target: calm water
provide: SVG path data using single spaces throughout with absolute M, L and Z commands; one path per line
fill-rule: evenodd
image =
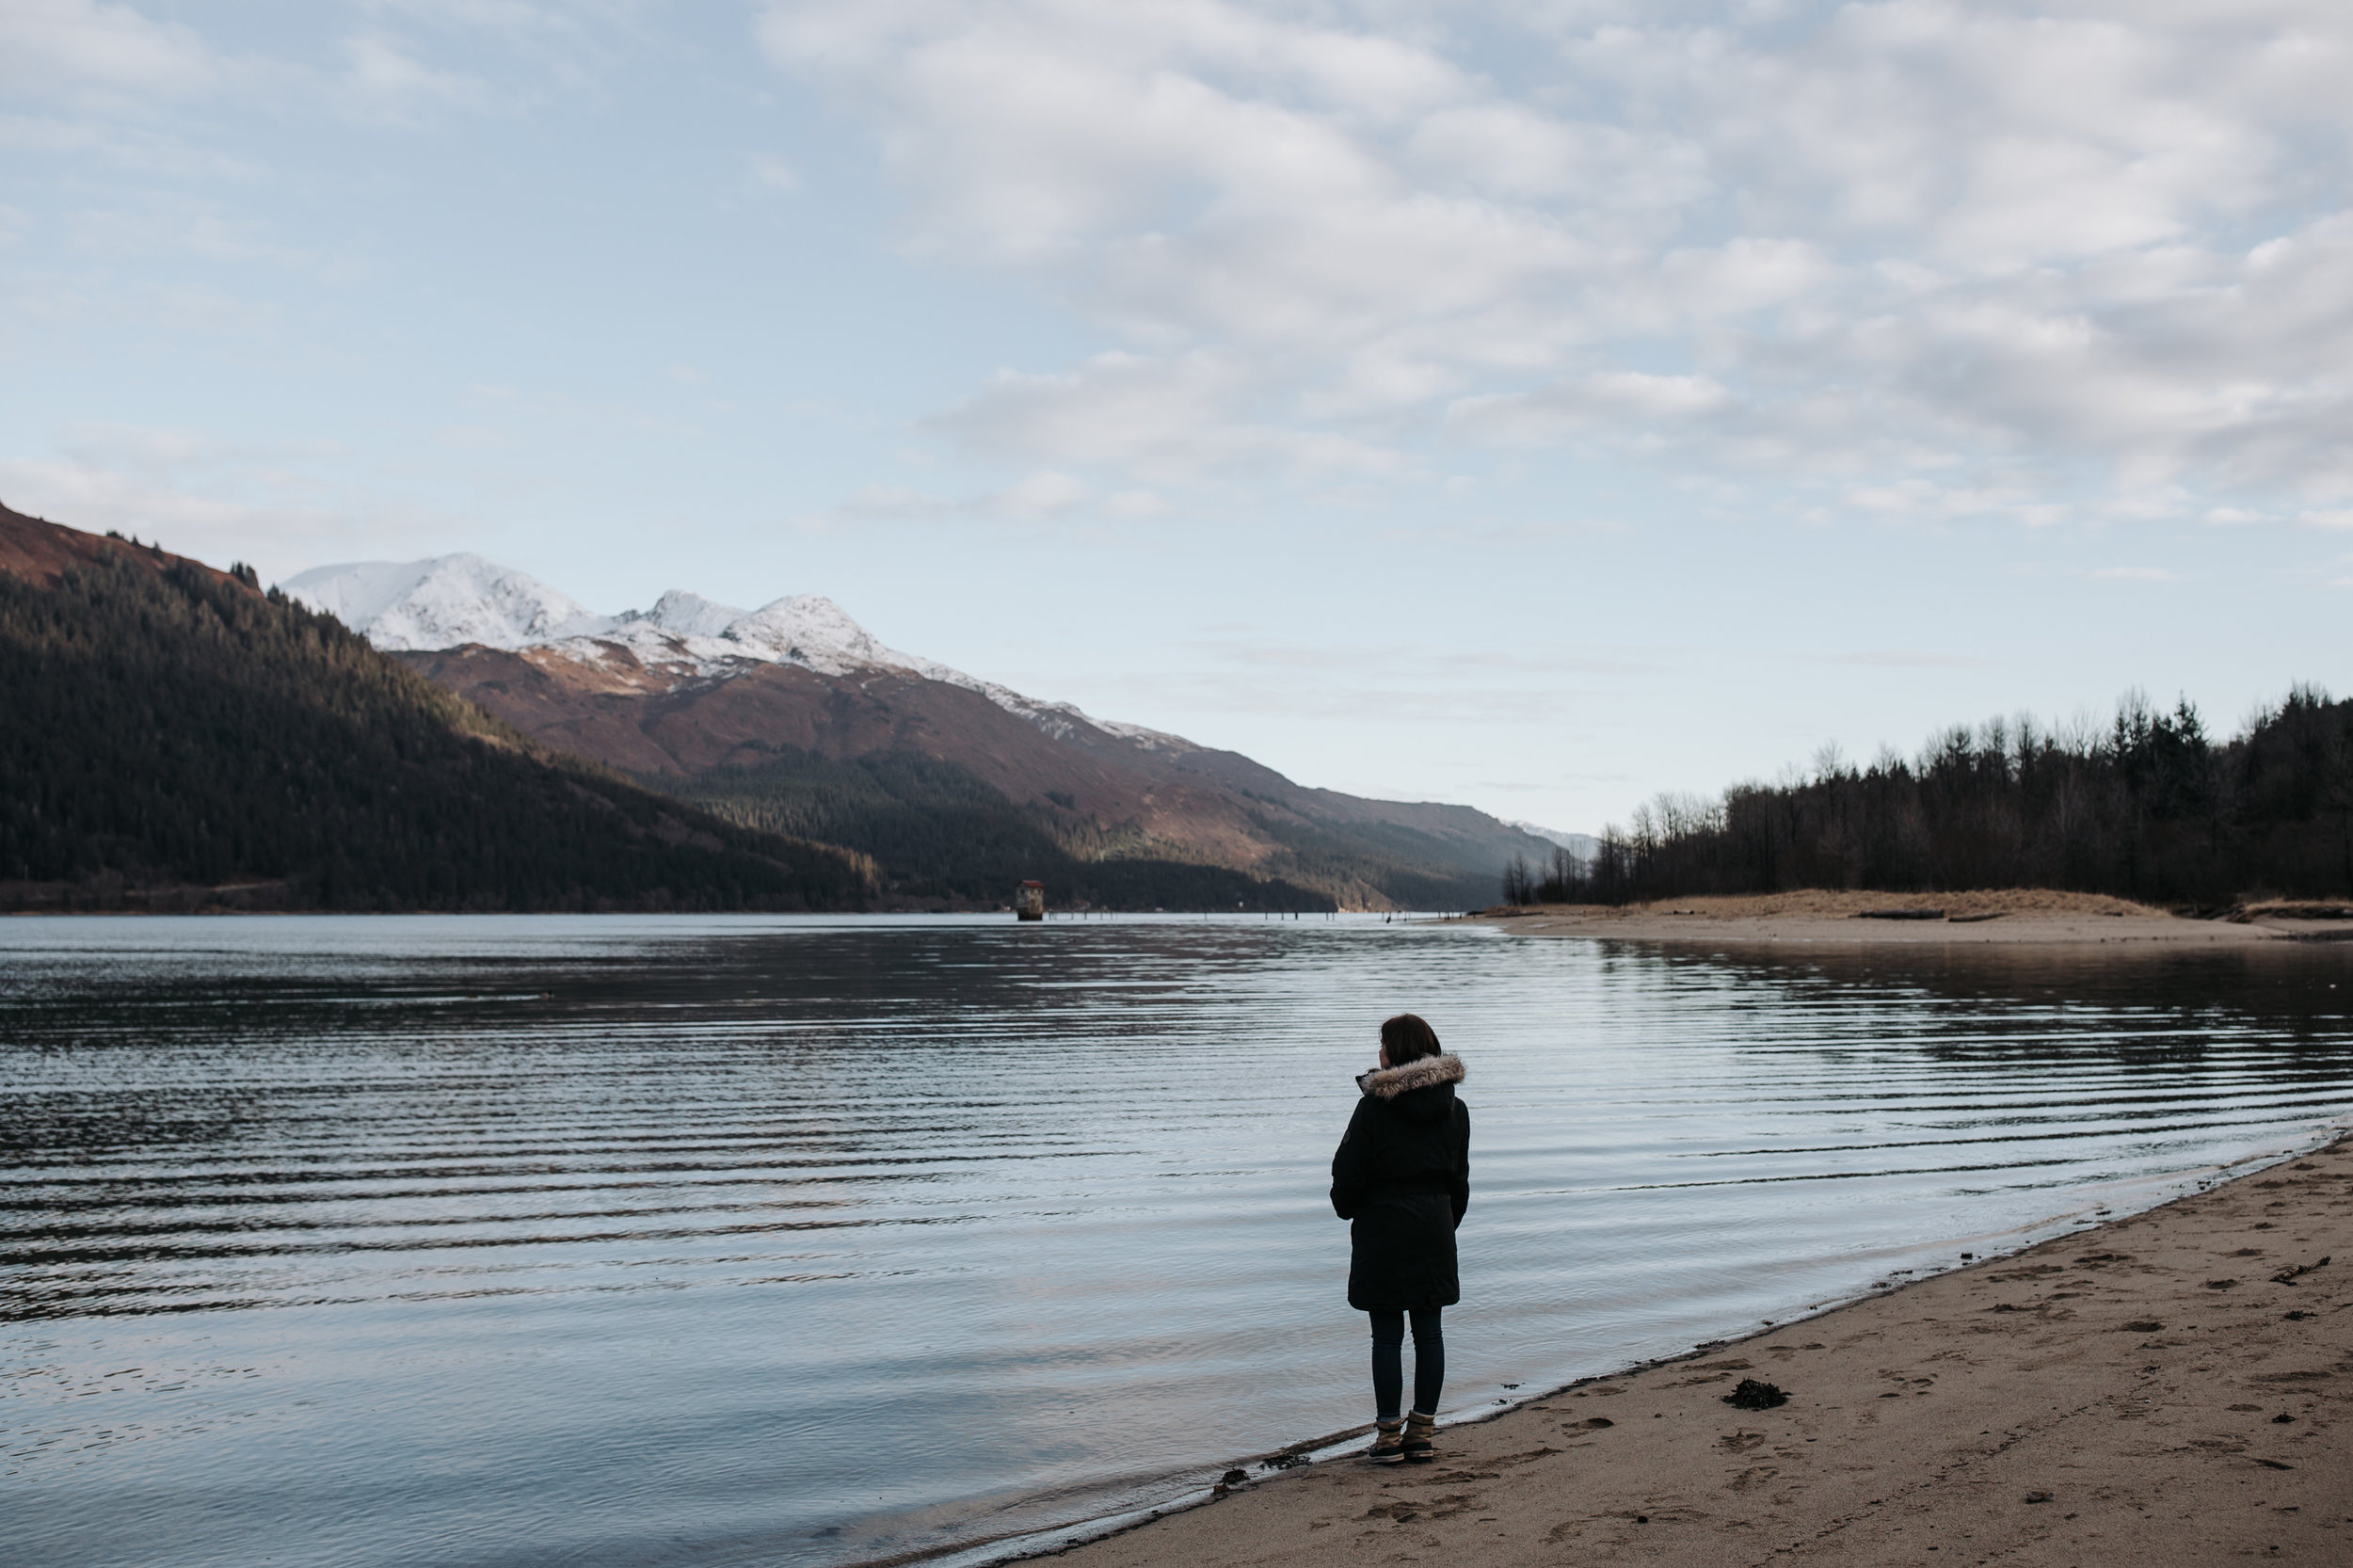
M 2220 1163 L 2301 1145 L 2353 1111 L 2353 951 L 2304 948 L 2119 962 L 1904 956 L 1772 967 L 1432 924 L 457 918 L 0 921 L 0 1506 L 15 1560 L 56 1567 L 834 1563 L 970 1543 L 1170 1496 L 1201 1473 L 1368 1418 L 1363 1329 L 1341 1301 L 1348 1242 L 1323 1192 L 1377 1019 L 1410 1005 L 1470 1064 L 1475 1201 L 1462 1235 L 1465 1305 L 1449 1315 L 1450 1406 L 1461 1411 L 1710 1338 L 2176 1192 Z

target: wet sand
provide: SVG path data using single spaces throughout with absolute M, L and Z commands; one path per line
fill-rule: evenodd
M 2127 950 L 2236 947 L 2280 941 L 2336 941 L 2353 938 L 2353 920 L 2318 918 L 2290 906 L 2257 906 L 2237 919 L 2190 919 L 2119 899 L 2027 889 L 1919 895 L 1813 891 L 1775 895 L 1696 898 L 1622 907 L 1561 905 L 1485 912 L 1470 918 L 1524 936 L 1587 937 L 1749 947 L 2067 947 L 2094 945 Z M 1931 911 L 1934 918 L 1905 918 Z
M 1436 1464 L 1378 1467 L 1347 1458 L 1281 1472 L 1255 1464 L 1227 1496 L 1062 1554 L 1078 1568 L 1191 1568 L 1411 1562 L 1509 1568 L 1637 1561 L 1679 1564 L 2204 1564 L 2243 1558 L 2310 1563 L 2353 1562 L 2353 1143 L 2345 1142 L 2156 1209 L 1903 1287 L 1760 1336 L 1567 1389 L 1488 1421 L 1441 1429 Z M 1772 1382 L 1789 1396 L 1779 1409 L 1736 1410 L 1723 1400 L 1743 1378 Z

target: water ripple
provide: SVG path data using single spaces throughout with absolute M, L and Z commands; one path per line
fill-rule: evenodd
M 1168 1479 L 1362 1418 L 1362 1326 L 1341 1302 L 1347 1243 L 1324 1199 L 1325 1168 L 1380 1016 L 1410 1006 L 1470 1062 L 1476 1202 L 1462 1236 L 1466 1301 L 1449 1319 L 1450 1402 L 1462 1406 L 1672 1350 L 2173 1191 L 2218 1163 L 2293 1147 L 2353 1108 L 2352 952 L 2145 957 L 1895 952 L 1773 964 L 1508 937 L 1459 925 L 1169 920 L 1016 927 L 992 921 L 568 919 L 16 920 L 0 929 L 0 1476 L 21 1549 L 54 1568 L 108 1565 L 829 1563 L 936 1548 L 1148 1497 Z

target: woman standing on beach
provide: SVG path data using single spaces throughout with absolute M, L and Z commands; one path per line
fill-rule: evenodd
M 1419 1016 L 1404 1013 L 1381 1025 L 1379 1067 L 1358 1079 L 1362 1095 L 1333 1162 L 1332 1202 L 1338 1216 L 1353 1223 L 1348 1303 L 1370 1317 L 1377 1433 L 1367 1457 L 1380 1463 L 1434 1458 L 1433 1424 L 1445 1373 L 1440 1310 L 1460 1301 L 1454 1234 L 1468 1206 L 1469 1114 L 1454 1092 L 1466 1074 L 1458 1057 L 1443 1052 L 1433 1029 Z M 1410 1416 L 1402 1416 L 1402 1338 L 1409 1315 L 1415 1345 L 1415 1396 Z

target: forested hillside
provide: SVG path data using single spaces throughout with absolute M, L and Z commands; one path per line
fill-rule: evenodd
M 1595 858 L 1516 866 L 1505 878 L 1506 902 L 1628 902 L 1705 892 L 1761 892 L 1817 888 L 1919 892 L 2000 887 L 2035 887 L 2108 893 L 2153 903 L 2216 907 L 2254 896 L 2353 899 L 2353 704 L 2301 686 L 2228 742 L 2216 742 L 2188 702 L 2168 713 L 2128 697 L 2105 728 L 2065 733 L 2020 721 L 1950 729 L 1912 760 L 1887 755 L 1865 768 L 1826 757 L 1806 780 L 1737 786 L 1716 801 L 1667 794 L 1637 811 L 1630 827 L 1607 829 Z
M 901 899 L 996 904 L 1023 878 L 1042 880 L 1052 905 L 1128 909 L 1321 911 L 1336 907 L 1331 892 L 1217 865 L 1130 853 L 1061 803 L 1018 805 L 963 765 L 911 751 L 879 751 L 842 760 L 798 748 L 779 747 L 766 763 L 716 768 L 686 779 L 649 777 L 646 782 L 745 825 L 840 843 L 872 858 L 881 887 Z
M 220 905 L 339 909 L 819 908 L 856 906 L 865 890 L 855 856 L 726 823 L 588 765 L 545 752 L 487 714 L 377 652 L 343 627 L 234 576 L 125 541 L 99 540 L 0 510 L 0 905 L 10 907 L 181 907 Z
M 1424 834 L 1385 824 L 1327 826 L 1275 808 L 1254 815 L 1250 825 L 1276 846 L 1247 871 L 1185 853 L 1188 845 L 1144 836 L 1131 821 L 1107 824 L 1067 792 L 1048 790 L 1042 800 L 1018 802 L 959 762 L 911 750 L 876 751 L 840 759 L 781 744 L 762 762 L 717 767 L 685 778 L 649 774 L 639 781 L 746 825 L 840 843 L 872 858 L 880 887 L 907 898 L 998 902 L 1019 878 L 1040 878 L 1053 904 L 1127 909 L 1327 910 L 1340 907 L 1473 908 L 1490 897 L 1495 872 L 1469 872 Z

